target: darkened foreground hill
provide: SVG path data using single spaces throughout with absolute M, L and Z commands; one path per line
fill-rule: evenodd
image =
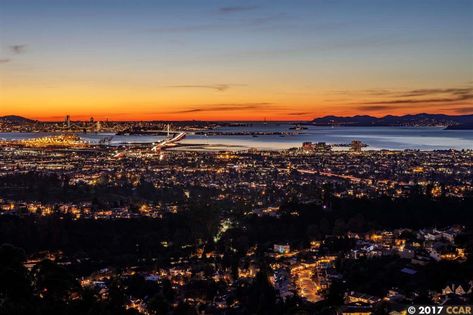
M 0 117 L 0 122 L 4 123 L 13 124 L 19 124 L 32 123 L 36 121 L 24 117 L 13 115 L 7 115 L 9 116 L 4 116 Z
M 328 116 L 314 119 L 312 124 L 320 126 L 452 126 L 473 125 L 473 115 L 456 115 L 434 114 L 429 114 L 424 113 L 420 114 L 397 116 L 389 115 L 382 117 L 376 117 L 365 115 L 359 115 L 350 117 Z

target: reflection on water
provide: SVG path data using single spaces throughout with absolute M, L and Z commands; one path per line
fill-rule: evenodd
M 347 144 L 356 139 L 368 144 L 370 149 L 419 149 L 424 150 L 447 149 L 473 149 L 473 130 L 443 130 L 443 128 L 431 127 L 414 128 L 408 127 L 322 127 L 308 126 L 308 129 L 300 131 L 300 134 L 290 135 L 262 135 L 255 137 L 248 135 L 226 135 L 210 136 L 189 134 L 180 144 L 212 146 L 216 149 L 224 149 L 228 147 L 233 149 L 252 148 L 275 150 L 300 146 L 303 141 L 322 142 L 333 144 Z M 247 126 L 237 127 L 224 127 L 216 130 L 224 132 L 254 131 L 277 132 L 288 132 L 292 124 L 274 123 L 267 124 L 255 123 Z M 133 135 L 114 136 L 111 143 L 113 145 L 139 143 L 152 143 L 163 139 L 163 136 Z M 0 139 L 21 139 L 45 136 L 45 133 L 0 133 Z M 83 139 L 95 143 L 107 136 L 114 135 L 109 133 L 89 134 L 79 134 Z

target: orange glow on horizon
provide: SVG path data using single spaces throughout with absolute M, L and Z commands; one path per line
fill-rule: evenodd
M 189 106 L 188 112 L 168 112 L 144 113 L 139 111 L 127 113 L 118 113 L 109 112 L 89 110 L 82 112 L 78 110 L 71 111 L 66 109 L 62 111 L 52 110 L 47 111 L 35 110 L 28 111 L 0 110 L 0 116 L 13 115 L 17 115 L 36 120 L 43 121 L 63 121 L 66 115 L 69 115 L 73 121 L 84 121 L 88 120 L 92 117 L 97 121 L 151 121 L 155 120 L 170 121 L 265 121 L 306 121 L 329 115 L 342 116 L 367 115 L 376 117 L 380 117 L 388 115 L 400 115 L 424 113 L 456 115 L 467 114 L 473 113 L 473 111 L 457 112 L 453 110 L 441 108 L 437 109 L 427 106 L 423 108 L 419 107 L 415 107 L 408 109 L 399 109 L 386 111 L 362 112 L 356 109 L 347 108 L 342 106 L 326 107 L 318 108 L 314 106 L 301 107 L 291 110 L 263 110 L 259 109 L 235 110 L 227 111 L 223 110 L 219 111 L 206 110 L 191 112 L 196 107 Z
M 305 121 L 328 115 L 346 116 L 361 115 L 380 116 L 425 113 L 440 113 L 454 115 L 473 113 L 473 108 L 469 99 L 457 99 L 457 94 L 461 93 L 466 94 L 473 89 L 468 85 L 439 89 L 411 89 L 383 90 L 355 89 L 344 91 L 336 91 L 326 88 L 293 92 L 289 90 L 281 92 L 280 87 L 268 87 L 259 89 L 255 87 L 233 88 L 223 91 L 213 88 L 174 88 L 124 87 L 102 86 L 89 88 L 76 86 L 67 86 L 55 88 L 45 88 L 37 86 L 22 87 L 15 85 L 8 85 L 2 88 L 0 95 L 0 116 L 9 115 L 17 115 L 43 121 L 62 121 L 67 114 L 74 120 L 87 120 L 91 118 L 102 121 L 147 121 L 151 120 L 182 121 L 198 120 L 204 121 Z M 404 96 L 414 91 L 419 95 L 408 97 Z

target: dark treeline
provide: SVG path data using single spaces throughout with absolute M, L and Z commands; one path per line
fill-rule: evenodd
M 64 202 L 90 202 L 95 206 L 117 207 L 124 205 L 128 205 L 141 200 L 165 202 L 180 200 L 185 200 L 183 190 L 175 187 L 165 187 L 157 189 L 148 181 L 141 179 L 135 184 L 127 176 L 121 176 L 112 179 L 111 175 L 107 173 L 101 174 L 94 185 L 79 183 L 71 185 L 69 175 L 63 175 L 33 172 L 26 172 L 28 173 L 5 175 L 0 178 L 0 196 L 13 200 L 28 201 L 39 201 L 47 203 Z
M 192 205 L 189 209 L 176 214 L 168 214 L 161 221 L 147 218 L 110 220 L 73 220 L 63 215 L 55 215 L 47 217 L 27 216 L 21 217 L 4 215 L 0 217 L 0 243 L 10 243 L 20 247 L 31 253 L 41 250 L 62 250 L 69 253 L 82 252 L 97 258 L 126 255 L 155 256 L 174 250 L 181 251 L 181 245 L 194 244 L 210 240 L 215 236 L 220 220 L 219 208 L 200 201 Z M 473 211 L 469 208 L 473 200 L 465 199 L 442 198 L 434 200 L 426 197 L 413 197 L 406 199 L 333 199 L 329 210 L 313 204 L 304 205 L 292 200 L 281 207 L 281 217 L 265 217 L 235 215 L 240 224 L 228 231 L 220 242 L 231 244 L 244 248 L 257 244 L 261 247 L 269 247 L 276 242 L 288 242 L 292 244 L 307 244 L 310 240 L 322 239 L 329 235 L 343 235 L 346 231 L 360 232 L 378 229 L 440 227 L 455 224 L 465 225 L 469 228 L 473 226 Z M 165 248 L 161 245 L 162 241 L 170 242 L 172 246 Z
M 183 254 L 182 245 L 192 244 L 209 239 L 215 234 L 219 220 L 216 210 L 210 206 L 202 206 L 194 205 L 190 209 L 177 214 L 170 214 L 159 220 L 144 217 L 136 219 L 98 220 L 73 220 L 66 215 L 54 215 L 45 217 L 29 216 L 22 217 L 6 215 L 0 216 L 0 243 L 8 243 L 22 248 L 28 253 L 33 253 L 44 250 L 60 250 L 69 255 L 81 254 L 97 259 L 109 260 L 110 263 L 118 263 L 117 259 L 124 262 L 136 261 L 137 257 L 153 257 L 160 256 L 164 258 L 165 254 L 174 255 Z M 172 245 L 166 248 L 161 245 L 164 240 Z
M 456 224 L 464 225 L 468 228 L 473 227 L 473 211 L 471 211 L 472 198 L 461 199 L 457 198 L 442 198 L 434 199 L 424 196 L 413 196 L 409 198 L 401 199 L 380 198 L 376 199 L 331 199 L 329 208 L 325 208 L 312 204 L 301 204 L 296 201 L 289 202 L 281 207 L 281 218 L 263 216 L 265 217 L 250 216 L 244 220 L 245 224 L 233 232 L 234 238 L 244 234 L 250 243 L 261 244 L 279 242 L 288 242 L 294 244 L 301 242 L 307 243 L 312 240 L 319 240 L 331 235 L 342 235 L 348 231 L 357 232 L 366 232 L 371 230 L 405 228 L 416 229 L 430 227 L 443 227 Z

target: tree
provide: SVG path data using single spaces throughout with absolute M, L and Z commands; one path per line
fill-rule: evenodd
M 23 250 L 8 244 L 3 244 L 0 248 L 0 314 L 31 314 L 33 310 L 33 298 L 32 291 L 27 271 L 23 264 L 26 258 Z
M 315 224 L 312 224 L 308 226 L 306 230 L 307 238 L 308 236 L 309 240 L 317 240 L 321 238 L 319 226 Z
M 80 288 L 80 285 L 74 277 L 62 267 L 50 260 L 46 259 L 35 265 L 32 271 L 32 274 L 35 291 L 41 296 L 53 303 L 67 302 L 73 292 L 77 292 Z
M 169 301 L 161 294 L 156 294 L 148 300 L 148 307 L 150 311 L 154 314 L 165 315 L 169 314 L 170 310 L 170 301 Z
M 320 227 L 320 231 L 322 235 L 323 236 L 324 236 L 330 233 L 331 229 L 330 228 L 330 223 L 327 218 L 322 218 L 320 221 L 319 225 Z
M 275 313 L 276 305 L 276 293 L 274 288 L 269 281 L 267 272 L 264 269 L 258 272 L 252 285 L 249 291 L 249 308 L 253 311 L 251 312 L 260 315 L 269 315 Z
M 333 229 L 333 234 L 338 235 L 340 235 L 344 233 L 346 229 L 345 221 L 341 218 L 337 218 L 335 221 Z

